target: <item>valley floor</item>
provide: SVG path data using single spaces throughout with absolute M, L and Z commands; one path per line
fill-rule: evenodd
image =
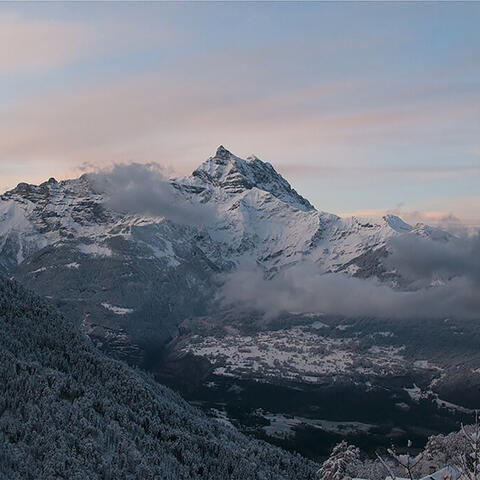
M 213 335 L 198 327 L 172 344 L 170 355 L 175 361 L 157 371 L 159 378 L 180 390 L 185 397 L 224 423 L 232 423 L 244 431 L 314 458 L 327 454 L 332 445 L 342 439 L 347 439 L 368 451 L 395 443 L 403 444 L 408 438 L 419 446 L 424 445 L 429 435 L 457 430 L 461 422 L 471 421 L 475 397 L 475 385 L 479 384 L 478 356 L 470 351 L 477 343 L 474 324 L 445 321 L 432 334 L 432 325 L 427 324 L 413 331 L 409 322 L 347 321 L 325 318 L 310 318 L 308 323 L 255 331 L 243 331 L 241 326 L 220 335 Z M 437 355 L 435 346 L 441 346 L 443 354 Z M 194 375 L 188 365 L 197 365 Z M 458 338 L 466 338 L 459 344 Z

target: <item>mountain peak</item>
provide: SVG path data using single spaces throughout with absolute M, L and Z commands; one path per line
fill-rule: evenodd
M 391 214 L 386 214 L 388 215 L 383 216 L 383 218 L 388 225 L 395 231 L 398 233 L 404 233 L 409 232 L 413 230 L 413 227 L 405 222 L 399 217 L 395 215 Z
M 220 145 L 217 149 L 214 157 L 216 158 L 227 159 L 234 155 L 222 145 Z
M 254 155 L 249 156 L 246 160 L 233 154 L 222 145 L 217 148 L 214 156 L 210 157 L 197 168 L 187 180 L 199 186 L 218 188 L 230 195 L 240 194 L 246 191 L 255 188 L 265 191 L 296 208 L 302 210 L 314 210 L 313 206 L 296 192 L 290 185 L 274 168 L 270 163 L 264 162 Z

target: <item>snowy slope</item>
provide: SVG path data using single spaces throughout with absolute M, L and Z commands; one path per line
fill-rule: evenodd
M 181 263 L 175 251 L 174 244 L 196 237 L 200 247 L 211 261 L 218 262 L 219 248 L 223 262 L 263 265 L 266 270 L 274 270 L 307 258 L 314 260 L 326 271 L 345 270 L 355 258 L 383 247 L 389 237 L 410 232 L 421 235 L 430 235 L 434 230 L 424 225 L 410 226 L 397 217 L 391 215 L 380 218 L 343 218 L 317 210 L 294 190 L 284 178 L 270 165 L 253 156 L 243 160 L 219 146 L 215 155 L 209 158 L 188 177 L 172 180 L 172 184 L 182 195 L 194 202 L 213 204 L 218 212 L 217 219 L 204 228 L 196 227 L 183 228 L 179 231 L 156 231 L 152 254 L 167 259 L 168 266 L 175 267 Z M 114 255 L 107 242 L 114 237 L 132 238 L 132 232 L 137 228 L 165 224 L 165 218 L 120 214 L 105 207 L 106 194 L 96 192 L 87 174 L 78 179 L 56 182 L 53 178 L 39 186 L 23 184 L 0 197 L 0 266 L 5 272 L 13 268 L 34 253 L 48 245 L 61 245 L 66 242 L 83 240 L 76 246 L 80 252 L 93 256 L 109 256 Z
M 208 226 L 209 235 L 221 248 L 224 257 L 233 260 L 236 264 L 259 265 L 272 272 L 289 265 L 308 259 L 316 262 L 323 271 L 343 271 L 354 274 L 359 268 L 351 268 L 351 262 L 365 254 L 374 252 L 384 247 L 387 240 L 392 236 L 414 232 L 427 232 L 430 227 L 419 225 L 414 228 L 392 214 L 381 218 L 341 218 L 332 214 L 316 210 L 307 200 L 300 196 L 272 166 L 253 156 L 243 160 L 229 152 L 221 145 L 213 157 L 208 159 L 188 177 L 174 180 L 174 184 L 190 198 L 202 202 L 215 204 L 220 211 L 220 221 Z
M 216 274 L 252 265 L 263 268 L 268 276 L 304 260 L 314 261 L 321 272 L 339 272 L 362 277 L 376 276 L 385 280 L 389 279 L 382 262 L 387 254 L 387 239 L 400 234 L 442 237 L 443 233 L 424 225 L 410 226 L 394 215 L 375 219 L 345 218 L 317 210 L 305 199 L 270 165 L 253 156 L 243 160 L 220 146 L 215 154 L 198 167 L 190 176 L 170 180 L 176 196 L 193 204 L 210 206 L 216 213 L 203 225 L 182 225 L 158 215 L 127 214 L 114 211 L 108 206 L 109 192 L 101 191 L 90 175 L 59 182 L 52 179 L 38 186 L 23 183 L 0 197 L 0 273 L 11 275 L 40 294 L 54 298 L 62 310 L 74 318 L 107 349 L 124 350 L 125 355 L 132 357 L 132 345 L 167 340 L 186 317 L 206 315 L 217 286 Z
M 142 373 L 103 355 L 73 326 L 70 320 L 62 317 L 45 302 L 13 282 L 0 278 L 0 374 L 2 381 L 0 436 L 0 478 L 12 480 L 67 478 L 74 479 L 199 479 L 311 479 L 319 465 L 269 445 L 246 437 L 232 427 L 207 417 L 173 392 Z

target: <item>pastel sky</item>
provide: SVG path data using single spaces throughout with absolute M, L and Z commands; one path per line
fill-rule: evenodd
M 319 209 L 339 213 L 381 213 L 394 210 L 409 218 L 436 220 L 452 213 L 470 225 L 480 225 L 480 3 L 374 3 L 84 3 L 1 3 L 0 12 L 0 191 L 24 181 L 38 183 L 53 175 L 60 179 L 76 176 L 85 170 L 118 162 L 158 162 L 170 166 L 178 174 L 188 173 L 222 144 L 241 157 L 253 153 L 272 164 Z

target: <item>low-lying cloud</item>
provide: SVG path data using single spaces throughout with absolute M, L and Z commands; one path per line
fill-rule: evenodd
M 221 295 L 224 305 L 244 310 L 250 308 L 264 313 L 268 316 L 275 316 L 283 311 L 309 312 L 357 317 L 398 318 L 480 318 L 480 236 L 443 243 L 411 236 L 402 236 L 392 240 L 389 246 L 391 253 L 387 261 L 387 267 L 395 268 L 405 281 L 404 289 L 395 289 L 375 279 L 353 278 L 341 273 L 322 274 L 316 264 L 306 262 L 281 272 L 271 279 L 265 279 L 264 272 L 259 269 L 241 270 L 225 277 Z
M 480 287 L 480 233 L 471 236 L 457 237 L 449 236 L 445 240 L 433 241 L 429 239 L 410 235 L 406 235 L 392 238 L 389 243 L 391 254 L 386 261 L 387 266 L 394 268 L 408 282 L 418 286 L 430 284 L 439 281 L 447 281 L 455 278 L 462 277 Z
M 188 200 L 172 186 L 166 174 L 166 168 L 156 163 L 144 164 L 132 163 L 130 164 L 116 164 L 111 169 L 99 171 L 88 175 L 89 179 L 96 190 L 105 194 L 105 204 L 114 211 L 131 214 L 158 216 L 164 217 L 176 223 L 199 226 L 207 224 L 215 220 L 216 212 L 213 207 Z

